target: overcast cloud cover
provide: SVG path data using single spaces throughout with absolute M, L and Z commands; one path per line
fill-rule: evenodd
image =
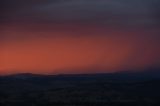
M 0 62 L 0 71 L 8 69 L 11 70 L 23 70 L 29 72 L 33 72 L 33 70 L 58 70 L 64 68 L 64 70 L 70 70 L 70 68 L 87 69 L 119 70 L 128 69 L 134 70 L 160 66 L 160 49 L 159 51 L 160 39 L 160 0 L 0 0 L 0 28 L 3 28 L 0 31 L 0 57 L 5 62 Z
M 1 14 L 2 20 L 0 20 L 4 22 L 11 21 L 30 21 L 37 22 L 35 21 L 59 22 L 81 22 L 100 23 L 105 24 L 132 25 L 159 25 L 160 23 L 160 1 L 158 0 L 1 0 L 1 5 L 4 4 L 1 8 Z

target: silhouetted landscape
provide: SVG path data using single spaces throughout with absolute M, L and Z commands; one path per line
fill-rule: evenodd
M 159 70 L 150 70 L 152 71 L 140 72 L 126 72 L 112 73 L 104 74 L 106 73 L 94 74 L 77 74 L 45 75 L 25 73 L 3 76 L 0 77 L 0 105 L 3 106 L 55 106 L 59 105 L 66 106 L 122 106 L 120 105 L 127 106 L 155 106 L 159 104 L 160 98 L 160 77 Z

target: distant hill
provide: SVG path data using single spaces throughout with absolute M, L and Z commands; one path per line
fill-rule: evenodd
M 63 80 L 82 80 L 86 79 L 84 80 L 101 79 L 115 80 L 124 81 L 138 81 L 145 80 L 160 79 L 160 69 L 147 69 L 149 70 L 141 71 L 124 71 L 113 73 L 100 73 L 84 74 L 67 74 L 51 75 L 36 74 L 28 73 L 22 73 L 14 74 L 3 76 L 0 77 L 2 80 L 2 78 L 5 79 L 23 79 L 21 80 L 33 79 L 50 80 L 56 80 L 54 79 Z

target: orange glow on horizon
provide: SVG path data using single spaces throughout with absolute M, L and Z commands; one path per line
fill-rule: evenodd
M 142 69 L 153 65 L 154 64 L 159 64 L 159 60 L 156 58 L 160 58 L 159 54 L 158 45 L 154 42 L 149 40 L 151 39 L 146 37 L 145 38 L 137 36 L 132 36 L 126 35 L 129 33 L 103 32 L 96 32 L 91 33 L 81 32 L 83 35 L 81 36 L 74 36 L 75 32 L 66 32 L 62 31 L 58 32 L 50 32 L 52 31 L 47 32 L 21 31 L 14 31 L 10 30 L 5 33 L 5 39 L 0 44 L 0 54 L 1 58 L 0 65 L 0 74 L 31 72 L 34 73 L 51 73 L 55 74 L 62 73 L 91 73 L 96 69 L 95 73 L 101 70 L 108 70 L 108 72 L 126 69 Z M 21 37 L 23 33 L 26 37 Z M 142 34 L 137 32 L 134 34 Z M 133 32 L 129 34 L 134 35 Z M 47 37 L 44 36 L 47 34 Z M 78 35 L 80 34 L 77 32 Z

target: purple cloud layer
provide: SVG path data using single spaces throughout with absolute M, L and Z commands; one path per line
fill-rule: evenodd
M 1 17 L 4 18 L 0 21 L 35 21 L 44 22 L 42 21 L 53 22 L 86 22 L 95 23 L 119 25 L 159 25 L 160 23 L 160 1 L 158 0 L 6 0 L 2 3 L 4 7 L 1 7 Z

